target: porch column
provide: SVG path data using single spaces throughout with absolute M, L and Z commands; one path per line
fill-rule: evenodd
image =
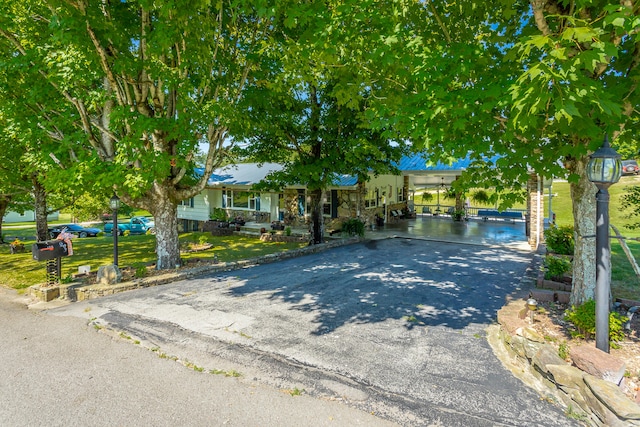
M 528 243 L 534 251 L 537 249 L 543 238 L 543 233 L 544 207 L 542 189 L 542 178 L 536 174 L 533 173 L 529 175 L 529 179 L 527 183 L 527 223 L 526 221 Z
M 455 209 L 456 211 L 460 211 L 464 210 L 464 201 L 462 198 L 462 194 L 456 191 L 455 196 Z M 454 182 L 460 178 L 460 176 L 456 176 Z
M 409 209 L 409 204 L 408 206 L 409 198 L 409 188 L 410 184 L 409 183 L 410 179 L 409 176 L 405 175 L 403 177 L 403 185 L 404 203 L 406 208 Z

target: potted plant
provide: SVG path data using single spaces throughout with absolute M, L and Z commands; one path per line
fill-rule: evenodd
M 457 209 L 459 210 L 454 210 L 451 215 L 453 220 L 456 221 L 463 221 L 466 217 L 466 211 L 463 209 Z
M 17 236 L 12 243 L 10 245 L 10 253 L 13 254 L 20 253 L 24 253 L 25 251 L 25 247 L 23 242 L 22 242 Z

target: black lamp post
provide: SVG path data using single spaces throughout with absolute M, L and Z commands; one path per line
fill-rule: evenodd
M 120 200 L 116 194 L 114 193 L 110 200 L 110 206 L 112 210 L 113 214 L 113 226 L 112 230 L 113 240 L 113 253 L 114 265 L 118 267 L 118 236 L 119 234 L 117 218 L 117 213 L 120 206 Z
M 621 166 L 620 155 L 610 147 L 607 135 L 605 135 L 602 147 L 592 154 L 588 163 L 587 172 L 590 181 L 594 183 L 598 189 L 596 196 L 596 287 L 595 291 L 596 313 L 596 348 L 609 353 L 609 330 L 610 290 L 611 275 L 610 266 L 609 215 L 609 195 L 608 188 L 619 180 L 621 176 Z

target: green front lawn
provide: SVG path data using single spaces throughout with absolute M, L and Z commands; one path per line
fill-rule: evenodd
M 611 238 L 612 280 L 611 286 L 613 298 L 626 298 L 640 301 L 640 280 L 636 275 L 631 264 L 612 230 L 610 230 Z M 621 202 L 621 198 L 626 187 L 640 184 L 640 177 L 634 176 L 623 176 L 619 182 L 609 188 L 610 198 L 610 223 L 618 228 L 622 236 L 629 238 L 640 238 L 640 229 L 632 230 L 625 227 L 628 223 L 639 222 L 640 218 L 630 219 L 629 215 L 633 209 L 640 209 L 636 206 L 627 206 Z M 556 215 L 556 224 L 561 225 L 573 225 L 573 217 L 569 183 L 555 180 L 552 186 L 551 193 L 555 195 L 552 199 L 551 206 Z M 632 240 L 627 240 L 627 244 L 634 258 L 640 263 L 640 242 Z M 545 215 L 548 215 L 548 189 L 545 193 Z
M 636 230 L 627 229 L 626 225 L 631 223 L 640 221 L 640 216 L 632 220 L 628 218 L 630 213 L 636 210 L 640 209 L 640 206 L 627 206 L 620 200 L 626 187 L 640 185 L 640 176 L 623 176 L 620 181 L 609 188 L 610 198 L 610 223 L 618 228 L 622 235 L 626 237 L 640 237 L 640 229 Z M 552 198 L 552 209 L 556 215 L 556 223 L 559 225 L 573 225 L 573 221 L 572 206 L 568 182 L 554 181 L 551 192 L 558 195 Z M 544 199 L 545 207 L 545 216 L 548 215 L 548 190 L 546 190 Z
M 620 298 L 631 299 L 636 301 L 640 301 L 640 281 L 627 257 L 617 239 L 613 239 L 611 244 L 612 278 L 611 287 L 613 298 Z M 634 241 L 628 241 L 627 244 L 637 262 L 640 262 L 640 242 Z
M 236 236 L 213 236 L 209 233 L 193 233 L 180 234 L 181 247 L 189 243 L 200 243 L 201 236 L 206 236 L 206 242 L 214 245 L 206 251 L 182 253 L 182 259 L 187 260 L 198 258 L 204 261 L 211 260 L 217 255 L 219 262 L 228 262 L 241 260 L 303 247 L 306 243 L 263 242 L 254 237 Z M 45 262 L 33 261 L 30 249 L 35 240 L 27 240 L 29 231 L 25 231 L 25 240 L 26 252 L 21 254 L 9 254 L 9 245 L 0 245 L 0 286 L 18 289 L 23 289 L 35 284 L 46 282 Z M 113 238 L 108 235 L 103 237 L 81 239 L 77 238 L 73 240 L 73 256 L 62 258 L 62 278 L 78 272 L 78 267 L 82 265 L 90 265 L 93 272 L 101 266 L 113 263 Z M 148 235 L 119 236 L 119 266 L 123 268 L 129 266 L 137 267 L 141 265 L 154 263 L 156 259 L 155 248 L 155 236 Z M 7 235 L 12 237 L 17 234 L 22 235 L 22 230 L 13 230 Z

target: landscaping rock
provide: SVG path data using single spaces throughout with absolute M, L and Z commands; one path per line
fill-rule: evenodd
M 632 402 L 621 392 L 619 388 L 609 382 L 596 378 L 585 376 L 584 380 L 589 390 L 597 400 L 593 407 L 600 409 L 599 417 L 608 426 L 635 426 L 640 425 L 640 407 Z M 606 401 L 606 405 L 602 403 Z
M 575 366 L 595 377 L 614 383 L 615 385 L 619 385 L 624 375 L 626 369 L 626 365 L 623 361 L 608 353 L 602 351 L 594 347 L 585 345 L 570 348 L 570 355 Z
M 565 291 L 556 291 L 556 302 L 557 302 L 561 304 L 570 304 L 571 292 Z
M 122 273 L 116 265 L 108 265 L 99 267 L 97 274 L 97 283 L 104 285 L 111 285 L 119 283 L 122 279 Z
M 555 300 L 555 292 L 551 290 L 541 289 L 533 289 L 530 293 L 531 298 L 535 299 L 539 302 L 554 302 Z
M 520 370 L 528 376 L 527 382 L 542 393 L 549 393 L 566 406 L 569 412 L 583 421 L 585 425 L 597 427 L 640 426 L 640 406 L 625 394 L 624 385 L 620 386 L 626 367 L 624 361 L 589 345 L 573 346 L 569 347 L 571 359 L 576 366 L 571 366 L 559 357 L 553 345 L 539 342 L 539 334 L 530 332 L 531 326 L 523 326 L 524 321 L 518 314 L 526 303 L 522 300 L 513 300 L 499 310 L 498 319 L 500 326 L 500 338 L 510 355 L 516 358 L 515 366 L 525 366 Z M 513 359 L 502 359 L 506 366 L 514 365 Z
M 550 364 L 546 366 L 547 371 L 550 372 L 558 388 L 563 389 L 566 393 L 570 390 L 575 390 L 579 391 L 584 385 L 584 379 L 585 373 L 581 370 L 575 367 L 565 364 L 563 360 L 561 364 Z
M 549 373 L 548 365 L 561 365 L 565 362 L 557 355 L 557 351 L 551 346 L 546 344 L 541 346 L 538 352 L 534 356 L 531 361 L 532 365 L 540 372 L 548 376 L 551 376 L 550 371 Z

